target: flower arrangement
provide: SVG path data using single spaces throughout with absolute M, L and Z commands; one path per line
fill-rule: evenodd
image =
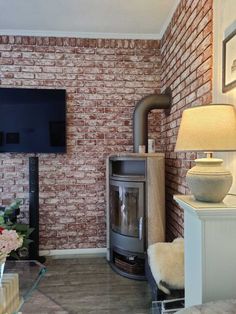
M 17 199 L 10 203 L 10 205 L 6 207 L 0 207 L 0 262 L 2 258 L 4 261 L 9 254 L 10 256 L 17 259 L 20 257 L 26 257 L 28 254 L 28 246 L 31 241 L 29 237 L 33 230 L 32 228 L 25 224 L 17 223 L 17 217 L 20 213 L 19 209 L 21 201 Z
M 0 261 L 5 261 L 6 258 L 11 252 L 16 250 L 22 246 L 23 242 L 23 237 L 19 235 L 16 231 L 17 230 L 9 230 L 5 229 L 2 227 L 0 227 Z

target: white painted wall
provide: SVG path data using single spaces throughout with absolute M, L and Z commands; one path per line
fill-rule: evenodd
M 234 104 L 236 108 L 236 88 L 226 93 L 222 93 L 222 42 L 224 38 L 232 32 L 232 30 L 236 29 L 236 0 L 213 0 L 213 39 L 214 43 L 213 60 L 213 103 L 223 103 Z M 229 153 L 218 153 L 217 156 L 224 159 L 224 165 L 233 173 L 234 181 L 230 193 L 236 193 L 236 152 L 231 152 Z M 236 56 L 236 50 L 235 53 Z

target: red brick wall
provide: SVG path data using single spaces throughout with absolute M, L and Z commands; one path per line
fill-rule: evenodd
M 186 186 L 185 178 L 187 170 L 192 167 L 195 154 L 191 153 L 175 153 L 174 150 L 178 130 L 183 110 L 189 107 L 211 102 L 212 96 L 212 0 L 182 0 L 179 5 L 173 17 L 171 22 L 164 35 L 161 42 L 162 68 L 161 80 L 162 84 L 162 92 L 166 88 L 170 86 L 172 91 L 173 103 L 171 114 L 166 118 L 163 114 L 162 125 L 162 143 L 166 153 L 166 202 L 167 224 L 167 239 L 170 240 L 183 234 L 183 213 L 173 200 L 173 194 L 185 194 L 189 192 Z
M 105 158 L 109 153 L 123 151 L 132 151 L 132 116 L 135 105 L 143 96 L 160 91 L 160 56 L 159 41 L 137 40 L 95 40 L 89 39 L 5 36 L 0 36 L 0 85 L 6 87 L 66 88 L 67 94 L 67 155 L 39 155 L 40 183 L 40 249 L 52 249 L 105 247 Z M 6 204 L 16 197 L 20 198 L 24 201 L 25 220 L 28 212 L 28 154 L 0 154 L 0 195 L 1 203 Z M 156 136 L 158 147 L 160 144 L 160 125 L 157 114 L 151 113 L 150 118 L 150 136 Z

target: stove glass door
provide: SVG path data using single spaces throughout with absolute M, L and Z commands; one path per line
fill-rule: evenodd
M 144 189 L 144 182 L 129 182 L 117 181 L 111 180 L 110 185 L 110 202 L 111 226 L 113 231 L 126 236 L 135 237 L 141 238 L 143 221 L 143 217 L 144 197 L 143 193 Z

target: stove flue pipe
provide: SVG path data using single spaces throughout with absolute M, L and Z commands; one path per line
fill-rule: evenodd
M 146 153 L 147 152 L 148 136 L 148 114 L 151 110 L 156 109 L 170 109 L 171 105 L 171 96 L 166 94 L 152 94 L 154 95 L 149 95 L 141 99 L 136 106 L 134 111 L 133 120 L 133 130 L 134 148 L 134 152 L 138 152 L 139 150 L 139 145 L 145 145 L 146 149 Z

